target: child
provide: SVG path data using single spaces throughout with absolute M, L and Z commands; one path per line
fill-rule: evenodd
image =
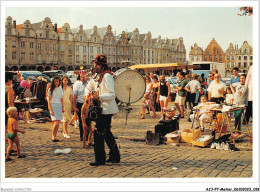
M 199 109 L 199 113 L 198 111 L 197 116 L 198 118 L 200 123 L 200 127 L 202 127 L 204 131 L 205 129 L 204 123 L 207 121 L 210 121 L 212 113 L 210 110 L 206 109 Z M 202 95 L 201 98 L 201 103 L 197 106 L 200 107 L 206 107 L 208 105 L 207 102 L 207 97 L 204 95 Z M 192 114 L 191 113 L 190 117 L 193 121 L 195 114 Z M 195 124 L 198 128 L 197 120 L 195 118 Z
M 225 100 L 226 104 L 231 105 L 233 105 L 234 97 L 233 95 L 230 87 L 228 87 L 227 90 L 226 99 Z
M 17 147 L 17 158 L 23 158 L 27 155 L 23 154 L 21 154 L 20 149 L 20 144 L 19 139 L 17 133 L 18 132 L 25 133 L 25 131 L 21 130 L 18 129 L 18 115 L 17 108 L 15 107 L 9 107 L 6 112 L 8 117 L 7 127 L 8 131 L 7 136 L 9 145 L 7 149 L 6 157 L 5 161 L 8 161 L 13 160 L 9 157 L 10 153 L 10 152 L 13 146 L 13 143 L 14 141 Z
M 88 117 L 88 111 L 90 104 L 90 95 L 88 95 L 87 97 L 86 95 L 85 102 L 82 107 L 81 112 L 81 116 L 83 128 L 83 148 L 89 148 L 94 145 L 91 142 L 92 135 L 93 133 L 93 129 L 91 125 L 91 122 Z M 88 141 L 86 146 L 86 139 L 87 131 L 89 132 L 88 137 Z

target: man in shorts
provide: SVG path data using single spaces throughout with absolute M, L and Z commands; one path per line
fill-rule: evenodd
M 180 78 L 179 82 L 180 80 L 180 85 L 177 86 L 178 93 L 176 95 L 175 103 L 176 107 L 178 110 L 180 114 L 180 118 L 184 118 L 184 106 L 186 98 L 187 91 L 185 90 L 185 86 L 186 86 L 188 82 L 186 78 L 185 77 L 185 73 L 183 72 L 182 71 L 179 75 Z

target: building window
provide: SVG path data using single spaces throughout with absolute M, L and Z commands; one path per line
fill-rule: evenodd
M 117 55 L 120 55 L 120 50 L 118 48 L 117 53 Z
M 16 52 L 12 52 L 12 59 L 15 60 L 16 58 Z
M 231 60 L 234 60 L 234 56 L 233 57 L 232 55 Z
M 207 57 L 204 57 L 204 60 L 207 61 Z
M 86 56 L 84 54 L 83 59 L 83 63 L 86 63 Z
M 144 56 L 146 56 L 146 50 L 144 50 Z
M 209 50 L 207 50 L 206 54 L 209 55 Z
M 238 60 L 241 60 L 241 56 L 240 57 L 239 55 Z
M 72 55 L 69 55 L 69 64 L 72 64 Z
M 21 41 L 21 48 L 23 48 L 24 50 L 25 46 L 25 41 Z
M 56 63 L 57 61 L 57 57 L 55 53 L 53 56 L 53 62 Z
M 34 42 L 30 42 L 30 48 L 32 49 L 34 46 Z
M 56 51 L 56 44 L 53 44 L 53 51 Z
M 62 43 L 61 47 L 61 51 L 64 51 L 64 45 Z
M 79 55 L 76 55 L 76 62 L 79 63 Z
M 108 50 L 108 54 L 110 55 L 111 49 L 110 47 Z
M 82 43 L 83 39 L 83 36 L 80 36 L 80 40 Z
M 46 44 L 46 51 L 49 51 L 49 44 Z
M 65 34 L 65 40 L 68 40 L 68 34 Z
M 46 31 L 46 38 L 49 38 L 49 31 Z
M 43 56 L 39 55 L 39 63 L 42 63 L 42 57 Z
M 94 42 L 96 43 L 97 42 L 97 38 L 95 36 L 94 38 Z
M 32 51 L 30 54 L 30 59 L 32 62 L 34 54 Z
M 235 67 L 234 66 L 234 63 L 232 61 L 231 63 L 231 68 Z
M 247 65 L 247 62 L 244 62 L 244 66 L 246 69 Z
M 253 56 L 250 56 L 250 60 L 253 60 Z
M 83 52 L 86 53 L 86 46 L 83 46 Z
M 61 62 L 64 62 L 64 54 L 61 54 Z
M 241 67 L 241 63 L 239 61 L 238 66 L 240 69 Z
M 254 65 L 253 64 L 253 62 L 250 62 L 250 66 Z
M 38 43 L 38 50 L 42 50 L 42 44 L 40 43 Z
M 247 60 L 247 56 L 244 56 L 244 60 Z
M 72 45 L 69 45 L 68 48 L 69 48 L 69 52 L 72 52 Z
M 106 48 L 104 48 L 103 51 L 104 54 L 106 54 Z M 90 53 L 92 53 L 94 51 L 92 49 L 92 52 L 91 51 L 91 46 L 90 49 Z M 92 48 L 93 48 L 93 47 L 92 46 Z
M 76 52 L 79 52 L 79 45 L 76 45 Z
M 8 35 L 11 35 L 11 29 L 8 29 L 7 32 Z
M 49 55 L 46 55 L 46 63 L 49 63 Z
M 127 55 L 129 55 L 129 50 L 127 50 Z
M 101 47 L 97 47 L 97 53 L 101 53 L 100 48 Z
M 93 46 L 90 46 L 90 53 L 93 53 Z M 105 48 L 104 49 L 105 51 Z M 104 53 L 105 53 L 105 52 L 104 51 Z
M 217 56 L 215 56 L 214 59 L 214 61 L 217 61 Z
M 211 57 L 210 55 L 209 60 L 212 61 L 212 56 Z
M 26 59 L 25 56 L 25 52 L 21 52 L 21 59 L 22 61 Z
M 222 62 L 222 56 L 220 56 L 220 61 L 218 62 Z
M 230 60 L 230 56 L 227 56 L 227 60 Z
M 220 52 L 221 51 L 217 50 L 217 54 L 220 54 Z
M 12 47 L 16 47 L 16 41 L 12 41 Z
M 244 51 L 245 55 L 247 52 L 247 48 L 245 48 Z

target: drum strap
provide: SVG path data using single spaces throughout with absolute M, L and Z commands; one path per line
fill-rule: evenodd
M 102 82 L 103 78 L 103 76 L 107 73 L 111 73 L 109 74 L 114 75 L 111 71 L 107 70 L 103 72 L 100 77 L 99 82 L 100 84 Z

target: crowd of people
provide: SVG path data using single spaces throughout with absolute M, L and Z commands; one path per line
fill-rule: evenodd
M 114 80 L 112 72 L 108 70 L 107 59 L 105 55 L 97 55 L 94 63 L 93 74 L 82 70 L 77 76 L 77 81 L 71 86 L 67 85 L 69 81 L 68 77 L 53 77 L 50 83 L 46 86 L 45 97 L 50 116 L 53 123 L 51 138 L 52 142 L 59 142 L 57 134 L 59 129 L 59 125 L 62 120 L 63 124 L 63 137 L 70 140 L 68 125 L 72 125 L 78 118 L 80 131 L 79 138 L 83 143 L 83 148 L 90 148 L 94 147 L 95 157 L 95 162 L 89 164 L 95 166 L 103 165 L 107 162 L 120 163 L 120 153 L 114 137 L 111 131 L 112 115 L 119 112 L 118 106 L 115 100 Z M 249 70 L 248 75 L 244 74 L 238 75 L 239 68 L 233 68 L 234 75 L 231 80 L 229 88 L 221 81 L 221 77 L 216 69 L 209 73 L 208 78 L 204 77 L 204 75 L 190 74 L 190 71 L 183 72 L 183 71 L 177 73 L 176 97 L 174 102 L 180 118 L 184 118 L 184 113 L 187 108 L 187 102 L 190 109 L 190 113 L 187 120 L 190 121 L 194 118 L 193 111 L 193 107 L 197 105 L 201 101 L 201 105 L 208 101 L 219 103 L 246 105 L 246 124 L 252 116 L 252 65 Z M 159 122 L 164 119 L 165 112 L 171 99 L 171 89 L 170 84 L 166 79 L 165 75 L 158 76 L 150 72 L 150 76 L 145 76 L 146 88 L 143 98 L 141 117 L 138 119 L 145 119 L 145 114 L 152 112 L 151 117 L 157 118 L 156 112 L 160 112 Z M 6 113 L 5 120 L 5 131 L 9 145 L 6 151 L 6 161 L 10 161 L 10 152 L 14 150 L 13 143 L 17 145 L 17 152 L 18 158 L 22 158 L 27 155 L 20 153 L 20 148 L 18 132 L 25 133 L 25 131 L 18 129 L 18 111 L 14 104 L 15 92 L 12 86 L 12 73 L 6 71 L 5 80 L 5 109 Z M 89 107 L 94 104 L 102 107 L 102 113 L 100 114 L 94 130 L 91 124 L 92 120 L 89 117 Z M 199 116 L 201 126 L 204 126 L 205 121 L 209 118 L 209 111 L 202 111 Z M 235 124 L 238 125 L 238 130 L 241 130 L 240 121 L 242 111 L 236 111 L 235 116 Z M 106 155 L 104 146 L 104 142 L 106 142 L 110 150 L 108 159 L 106 161 Z M 175 114 L 168 113 L 167 117 L 173 117 Z M 94 133 L 94 145 L 91 141 Z
M 105 55 L 98 55 L 94 61 L 93 75 L 83 70 L 78 74 L 78 80 L 74 83 L 72 87 L 68 85 L 69 77 L 53 77 L 50 83 L 46 87 L 45 96 L 47 103 L 47 107 L 53 124 L 51 138 L 52 142 L 60 142 L 57 135 L 60 122 L 63 121 L 63 134 L 64 138 L 69 139 L 68 125 L 71 124 L 78 119 L 79 123 L 80 137 L 80 141 L 83 141 L 83 148 L 89 148 L 94 147 L 95 157 L 95 162 L 89 164 L 92 166 L 104 165 L 106 163 L 120 163 L 120 153 L 114 137 L 111 131 L 111 123 L 113 114 L 118 113 L 119 110 L 115 100 L 114 81 L 113 74 L 108 70 L 107 59 Z M 6 161 L 13 160 L 9 157 L 12 150 L 17 151 L 17 158 L 23 158 L 27 155 L 21 153 L 19 139 L 17 134 L 18 132 L 25 133 L 25 131 L 18 128 L 18 120 L 19 118 L 18 111 L 14 104 L 14 99 L 16 96 L 12 86 L 13 74 L 9 72 L 6 72 L 5 77 L 5 109 L 6 113 L 5 120 L 5 131 L 9 145 L 6 151 Z M 91 121 L 88 115 L 89 108 L 92 103 L 98 103 L 102 109 L 102 113 L 99 116 L 94 131 L 91 125 Z M 106 157 L 104 142 L 106 142 L 110 150 L 108 160 Z M 94 144 L 91 142 L 93 131 L 94 133 Z M 18 148 L 14 149 L 13 147 L 14 142 Z M 74 110 L 74 115 L 71 114 Z
M 252 119 L 252 65 L 248 71 L 248 75 L 244 74 L 239 74 L 239 70 L 237 67 L 233 68 L 233 75 L 231 78 L 229 87 L 222 81 L 221 76 L 216 69 L 209 73 L 208 77 L 205 77 L 203 73 L 200 76 L 195 73 L 191 74 L 188 70 L 185 72 L 181 71 L 176 74 L 177 80 L 176 90 L 176 95 L 174 103 L 178 112 L 179 118 L 184 118 L 184 113 L 188 108 L 189 105 L 190 111 L 187 120 L 191 122 L 194 117 L 193 112 L 193 107 L 197 106 L 200 100 L 202 104 L 208 101 L 220 104 L 246 106 L 246 111 L 244 124 L 249 122 L 250 116 Z M 157 118 L 155 111 L 161 108 L 161 117 L 159 121 L 163 120 L 164 109 L 168 107 L 171 92 L 170 85 L 165 79 L 165 75 L 159 75 L 160 82 L 158 82 L 158 76 L 150 72 L 150 76 L 145 77 L 147 86 L 145 94 L 143 98 L 142 116 L 138 119 L 145 119 L 145 108 L 150 108 L 153 112 L 152 118 Z M 239 132 L 241 129 L 241 120 L 242 110 L 237 110 L 234 115 L 235 119 L 235 127 L 238 127 Z M 200 114 L 201 126 L 204 127 L 204 122 L 208 119 L 209 115 L 207 111 Z M 151 82 L 151 78 L 153 79 L 153 83 Z

